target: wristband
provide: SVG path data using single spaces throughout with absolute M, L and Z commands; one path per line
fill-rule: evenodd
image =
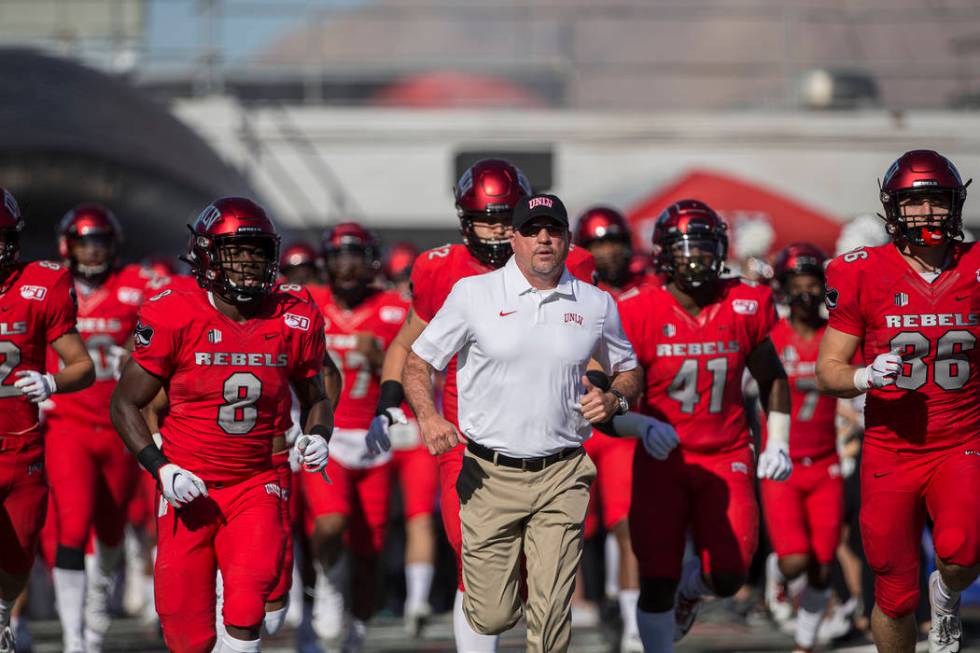
M 404 392 L 402 384 L 395 380 L 389 380 L 381 383 L 380 388 L 380 394 L 375 414 L 376 416 L 384 413 L 387 409 L 401 406 L 404 400 Z
M 863 393 L 870 390 L 869 372 L 867 367 L 861 367 L 856 369 L 853 378 L 853 384 L 857 390 Z
M 769 411 L 767 419 L 767 432 L 768 442 L 787 445 L 788 448 L 790 437 L 790 427 L 791 419 L 789 414 L 783 412 L 773 411 Z
M 159 469 L 170 462 L 159 448 L 154 444 L 150 444 L 143 448 L 137 455 L 137 459 L 143 468 L 150 473 L 153 478 L 159 481 Z
M 309 430 L 309 434 L 314 435 L 320 435 L 328 444 L 332 434 L 332 431 L 325 426 L 321 424 L 313 425 Z

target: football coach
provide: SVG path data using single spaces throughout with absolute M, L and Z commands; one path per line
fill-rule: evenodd
M 434 370 L 442 370 L 458 352 L 459 426 L 467 446 L 457 485 L 461 506 L 463 579 L 466 590 L 462 610 L 476 633 L 497 634 L 510 629 L 522 615 L 519 588 L 522 552 L 526 559 L 528 596 L 525 607 L 528 651 L 540 653 L 567 650 L 571 636 L 570 604 L 582 548 L 583 522 L 596 469 L 581 445 L 591 435 L 591 423 L 602 423 L 623 412 L 639 395 L 643 378 L 630 344 L 623 332 L 615 302 L 609 294 L 572 276 L 564 265 L 571 241 L 567 211 L 558 196 L 541 194 L 521 199 L 513 213 L 512 257 L 501 269 L 460 280 L 413 346 L 402 377 L 406 395 L 417 415 L 423 439 L 432 454 L 447 452 L 461 441 L 460 432 L 435 410 L 431 377 Z M 585 374 L 591 359 L 613 376 L 609 393 L 591 386 Z

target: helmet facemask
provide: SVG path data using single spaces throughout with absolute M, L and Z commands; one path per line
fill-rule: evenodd
M 69 236 L 67 240 L 69 266 L 74 276 L 80 277 L 86 281 L 94 283 L 99 281 L 105 277 L 111 269 L 116 255 L 114 239 L 111 234 L 103 233 L 92 233 L 81 236 Z
M 825 293 L 824 277 L 822 269 L 814 269 L 805 267 L 788 274 L 780 280 L 779 286 L 785 300 L 793 315 L 807 322 L 813 323 L 820 318 L 821 307 L 824 303 Z
M 881 195 L 886 214 L 886 229 L 893 238 L 899 238 L 915 246 L 926 247 L 940 246 L 952 241 L 963 240 L 961 212 L 963 201 L 961 193 L 953 189 L 909 189 L 890 192 L 882 191 Z
M 20 229 L 18 224 L 18 227 L 9 227 L 4 229 L 0 229 L 0 280 L 5 279 L 14 265 L 18 262 L 20 250 L 19 233 Z
M 510 240 L 512 212 L 512 208 L 506 207 L 500 210 L 489 210 L 485 213 L 478 213 L 459 211 L 461 236 L 464 244 L 472 255 L 483 264 L 496 269 L 502 267 L 513 253 Z M 504 225 L 500 235 L 495 235 L 491 237 L 482 237 L 477 234 L 477 223 L 481 223 L 481 228 L 484 224 L 488 230 L 492 230 L 498 225 Z
M 214 237 L 212 260 L 205 273 L 212 285 L 212 289 L 224 299 L 234 304 L 244 304 L 258 300 L 270 293 L 275 285 L 278 272 L 278 236 L 264 235 L 236 235 Z
M 593 257 L 597 275 L 600 281 L 615 288 L 621 288 L 629 282 L 631 274 L 630 264 L 632 260 L 632 249 L 629 237 L 611 236 L 594 240 L 586 246 Z
M 682 235 L 668 242 L 659 254 L 660 270 L 672 278 L 685 291 L 695 290 L 713 284 L 720 276 L 724 269 L 725 245 L 719 239 L 703 236 Z
M 349 244 L 329 249 L 325 254 L 325 264 L 332 293 L 341 299 L 349 306 L 357 306 L 371 292 L 371 286 L 380 268 L 380 262 L 371 249 L 359 244 Z

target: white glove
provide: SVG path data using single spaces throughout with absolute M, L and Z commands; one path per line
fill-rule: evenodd
M 617 434 L 623 437 L 635 437 L 640 439 L 649 455 L 659 460 L 666 460 L 670 453 L 679 443 L 679 438 L 674 428 L 669 424 L 649 416 L 631 411 L 623 415 L 618 415 L 613 417 L 613 426 Z
M 895 383 L 896 378 L 902 369 L 902 359 L 897 349 L 886 353 L 879 354 L 869 366 L 857 370 L 854 375 L 854 385 L 860 392 L 866 392 L 872 388 L 881 388 Z
M 381 414 L 375 416 L 370 423 L 366 438 L 368 453 L 372 456 L 376 456 L 391 449 L 389 430 L 394 423 L 406 425 L 408 421 L 404 413 L 400 407 L 386 408 Z
M 296 441 L 295 447 L 301 455 L 301 460 L 304 467 L 305 471 L 312 473 L 324 470 L 328 462 L 328 446 L 326 441 L 322 436 L 315 434 L 302 434 Z
M 303 456 L 295 446 L 290 446 L 289 451 L 288 460 L 291 472 L 296 473 L 302 470 Z
M 37 371 L 31 370 L 17 372 L 15 376 L 20 377 L 14 382 L 14 386 L 30 399 L 31 403 L 40 403 L 46 400 L 56 391 L 57 387 L 52 374 L 48 373 L 43 374 Z
M 172 463 L 159 467 L 158 473 L 163 497 L 175 508 L 180 508 L 200 496 L 207 496 L 208 492 L 204 482 L 194 474 Z
M 770 440 L 767 444 L 766 448 L 759 457 L 757 464 L 757 474 L 759 478 L 777 481 L 784 481 L 790 477 L 793 467 L 786 444 Z
M 302 435 L 302 427 L 298 424 L 294 422 L 290 428 L 284 433 L 286 444 L 291 447 L 297 440 L 300 435 Z

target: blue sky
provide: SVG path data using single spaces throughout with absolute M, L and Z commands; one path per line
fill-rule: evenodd
M 366 3 L 370 0 L 222 0 L 219 4 L 223 11 L 217 32 L 217 41 L 223 47 L 226 59 L 230 63 L 242 62 L 266 45 L 279 35 L 302 24 L 311 13 L 330 8 L 346 8 Z M 189 63 L 207 44 L 207 16 L 202 8 L 207 4 L 199 0 L 147 0 L 146 7 L 148 65 L 170 67 Z

